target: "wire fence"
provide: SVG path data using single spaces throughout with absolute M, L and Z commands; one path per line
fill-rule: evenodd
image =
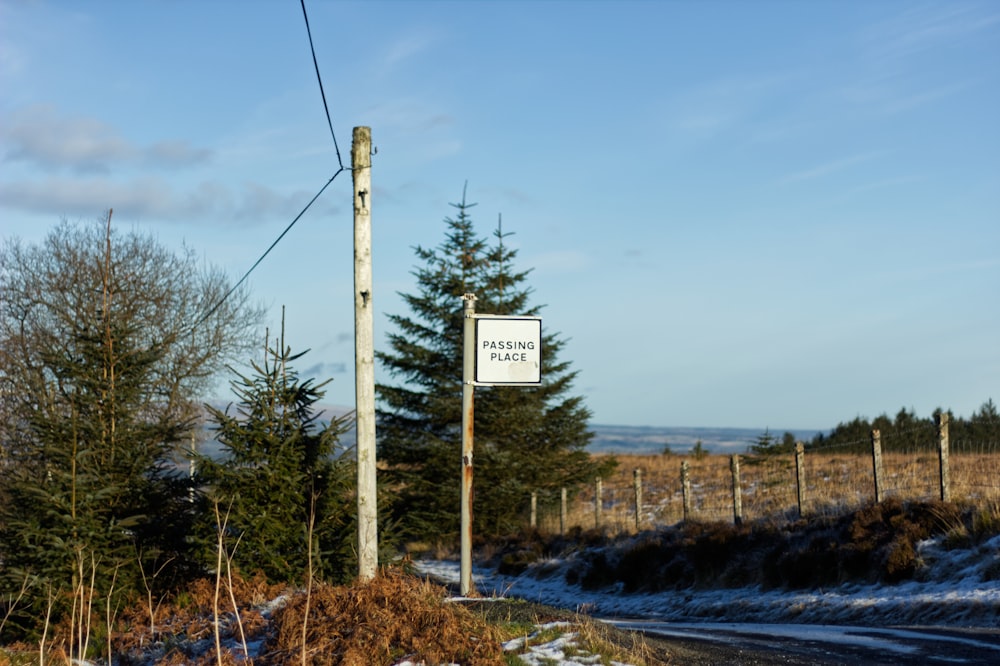
M 528 524 L 544 531 L 561 532 L 576 528 L 628 532 L 676 524 L 681 521 L 738 522 L 762 519 L 788 521 L 812 515 L 839 513 L 890 498 L 912 501 L 946 500 L 981 506 L 1000 502 L 1000 441 L 969 438 L 951 441 L 947 418 L 884 436 L 877 430 L 857 441 L 805 448 L 801 443 L 791 452 L 731 455 L 707 454 L 685 457 L 674 455 L 618 456 L 623 463 L 613 476 L 598 480 L 569 495 L 558 490 L 533 492 Z

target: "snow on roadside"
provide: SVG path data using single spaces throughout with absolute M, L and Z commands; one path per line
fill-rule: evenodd
M 534 631 L 529 635 L 509 640 L 502 645 L 505 652 L 513 653 L 527 666 L 592 666 L 602 664 L 602 656 L 586 654 L 576 642 L 577 634 L 573 630 L 574 624 L 566 622 L 552 622 L 536 626 Z M 422 662 L 416 663 L 407 659 L 392 666 L 428 666 Z M 535 642 L 543 635 L 550 635 L 555 636 L 542 643 Z M 620 662 L 611 660 L 611 666 L 631 666 Z M 452 664 L 444 666 L 458 666 Z
M 624 594 L 619 587 L 590 592 L 565 582 L 566 569 L 572 564 L 572 558 L 542 561 L 518 576 L 504 576 L 491 569 L 473 567 L 474 582 L 479 593 L 488 596 L 515 597 L 607 618 L 642 618 L 675 621 L 744 622 L 822 624 L 935 625 L 944 626 L 995 627 L 1000 623 L 1000 535 L 971 548 L 945 550 L 940 539 L 927 540 L 918 545 L 918 554 L 923 562 L 915 580 L 893 585 L 851 583 L 828 589 L 805 591 L 767 590 L 756 588 L 669 591 L 650 594 Z M 447 561 L 423 561 L 415 563 L 421 572 L 449 583 L 459 581 L 459 563 Z
M 529 666 L 548 666 L 554 664 L 561 666 L 588 666 L 601 663 L 601 655 L 582 655 L 576 641 L 577 635 L 573 630 L 574 624 L 566 622 L 552 622 L 537 626 L 536 631 L 529 636 L 510 640 L 503 644 L 503 649 L 507 652 L 517 653 L 521 661 Z M 533 644 L 531 640 L 551 630 L 557 630 L 557 636 L 543 643 Z M 611 661 L 612 666 L 628 666 L 616 661 Z M 571 657 L 567 656 L 567 652 L 571 653 Z

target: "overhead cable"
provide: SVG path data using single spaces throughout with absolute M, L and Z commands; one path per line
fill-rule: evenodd
M 213 307 L 196 322 L 192 328 L 196 328 L 214 314 L 218 309 L 245 281 L 254 270 L 305 213 L 339 174 L 346 170 L 341 167 L 320 189 L 315 195 L 300 212 L 286 227 L 274 241 L 245 273 Z
M 305 0 L 301 0 L 301 4 L 315 70 L 330 133 L 333 140 L 339 168 L 274 241 L 246 272 L 212 308 L 196 321 L 191 330 L 197 328 L 216 312 L 223 304 L 246 280 L 249 276 L 270 252 L 282 239 L 340 173 L 345 170 L 332 122 L 320 73 L 305 5 Z
M 335 149 L 340 169 L 344 168 L 343 163 L 334 131 L 321 76 L 312 37 L 305 5 L 305 0 L 300 0 L 308 36 L 314 66 L 321 94 L 323 104 L 331 135 L 333 139 Z

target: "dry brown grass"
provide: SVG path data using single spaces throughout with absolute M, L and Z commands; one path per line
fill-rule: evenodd
M 729 455 L 711 454 L 698 457 L 617 454 L 619 465 L 614 475 L 603 480 L 602 530 L 611 534 L 636 532 L 634 470 L 641 469 L 642 501 L 638 530 L 675 524 L 684 519 L 680 464 L 687 461 L 691 488 L 691 520 L 706 522 L 734 520 L 732 477 Z M 834 514 L 860 507 L 874 500 L 875 490 L 872 455 L 834 451 L 806 452 L 804 459 L 805 484 L 802 511 L 805 516 Z M 741 456 L 740 472 L 742 513 L 744 520 L 774 519 L 781 520 L 798 517 L 799 512 L 794 455 Z M 940 498 L 939 462 L 936 450 L 883 453 L 883 496 L 919 502 Z M 1000 453 L 952 453 L 950 457 L 950 499 L 981 506 L 1000 501 Z M 588 485 L 569 501 L 566 529 L 596 527 L 595 486 Z M 554 533 L 560 529 L 558 498 L 551 498 L 540 506 L 538 526 L 543 531 Z
M 458 663 L 462 664 L 501 665 L 505 663 L 495 628 L 460 605 L 445 601 L 445 589 L 394 571 L 385 571 L 370 582 L 358 582 L 346 587 L 319 585 L 313 590 L 309 613 L 306 663 L 318 666 L 365 666 L 396 663 L 404 658 L 430 664 Z M 305 595 L 297 595 L 274 614 L 272 636 L 266 647 L 267 664 L 286 666 L 302 663 L 302 629 Z
M 148 610 L 139 604 L 120 613 L 111 643 L 116 663 L 194 664 L 200 666 L 225 666 L 243 663 L 259 666 L 290 666 L 297 663 L 319 666 L 354 666 L 397 663 L 405 658 L 417 663 L 501 665 L 505 663 L 498 628 L 461 605 L 447 601 L 447 590 L 396 570 L 385 570 L 370 582 L 356 582 L 349 586 L 314 585 L 307 603 L 306 592 L 268 584 L 261 576 L 245 578 L 234 572 L 231 595 L 224 595 L 224 600 L 235 600 L 236 608 L 223 602 L 218 619 L 222 650 L 215 649 L 215 580 L 197 580 L 182 593 L 165 602 L 157 614 L 157 626 L 150 627 Z M 243 635 L 248 643 L 264 646 L 252 655 L 243 654 Z M 50 651 L 56 663 L 64 663 L 56 649 Z M 306 635 L 302 636 L 305 612 L 309 614 Z M 0 666 L 9 658 L 0 653 Z
M 892 496 L 880 503 L 869 502 L 851 511 L 785 522 L 763 521 L 742 523 L 689 521 L 664 529 L 645 531 L 641 534 L 607 537 L 603 548 L 581 550 L 565 538 L 527 531 L 520 540 L 507 539 L 508 552 L 497 554 L 498 569 L 513 568 L 512 574 L 544 558 L 574 553 L 573 563 L 566 573 L 566 582 L 595 590 L 620 585 L 624 593 L 673 589 L 761 586 L 765 588 L 816 589 L 848 582 L 893 583 L 914 578 L 921 566 L 917 544 L 931 537 L 945 537 L 946 548 L 972 547 L 1000 532 L 1000 517 L 995 504 L 984 509 L 940 501 L 906 501 Z
M 120 612 L 110 643 L 115 664 L 156 664 L 207 666 L 290 666 L 300 664 L 323 666 L 389 665 L 404 661 L 432 665 L 504 666 L 516 658 L 517 650 L 505 655 L 503 641 L 533 632 L 538 623 L 559 619 L 573 626 L 560 631 L 578 633 L 575 649 L 577 655 L 599 655 L 605 664 L 610 658 L 640 665 L 663 663 L 651 657 L 645 643 L 570 612 L 515 600 L 489 599 L 449 600 L 447 589 L 395 569 L 382 571 L 374 580 L 337 587 L 319 583 L 313 587 L 308 602 L 304 591 L 269 585 L 261 576 L 245 578 L 234 572 L 231 589 L 223 598 L 236 604 L 219 603 L 214 579 L 198 580 L 160 606 L 155 627 L 150 625 L 148 609 L 141 602 Z M 38 663 L 38 645 L 18 644 L 0 648 L 0 666 Z M 59 637 L 65 629 L 56 630 L 46 652 L 46 664 L 69 664 L 70 660 Z M 221 643 L 214 640 L 217 622 Z M 243 651 L 246 644 L 252 646 L 249 655 Z
M 176 595 L 165 603 L 157 613 L 157 626 L 150 627 L 148 609 L 140 604 L 125 609 L 120 615 L 112 640 L 112 649 L 123 663 L 131 663 L 129 659 L 141 660 L 154 645 L 163 653 L 158 663 L 177 664 L 219 664 L 214 649 L 204 654 L 199 643 L 212 637 L 215 630 L 215 624 L 213 611 L 216 598 L 215 581 L 210 579 L 200 579 L 193 582 L 183 593 Z M 248 640 L 262 639 L 267 629 L 267 622 L 260 609 L 267 602 L 288 591 L 285 585 L 271 585 L 259 574 L 246 578 L 234 572 L 232 579 L 232 596 L 225 595 L 224 599 L 235 599 L 236 608 L 223 602 L 219 622 L 222 639 L 237 639 L 240 634 L 240 625 Z M 222 660 L 236 663 L 228 652 L 223 651 Z

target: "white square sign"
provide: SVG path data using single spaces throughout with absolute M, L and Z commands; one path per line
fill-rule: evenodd
M 508 384 L 537 384 L 541 382 L 541 319 L 536 317 L 512 317 L 476 315 L 476 328 L 475 383 L 487 385 Z

